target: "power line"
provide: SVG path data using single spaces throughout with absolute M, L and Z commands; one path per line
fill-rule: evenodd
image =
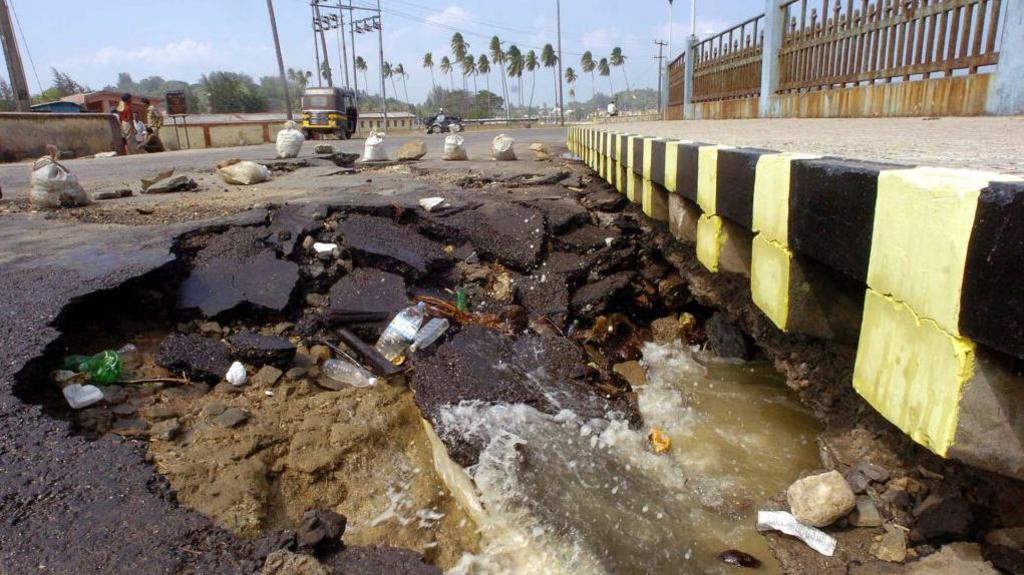
M 23 43 L 30 62 L 40 93 L 43 93 L 43 88 L 35 66 L 34 62 L 28 43 L 27 38 L 24 33 L 14 5 L 13 0 L 9 0 L 8 4 L 13 14 Z

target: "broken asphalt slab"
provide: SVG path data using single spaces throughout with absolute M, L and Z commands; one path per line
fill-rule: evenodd
M 472 243 L 477 249 L 479 255 L 526 273 L 536 267 L 540 260 L 546 238 L 546 226 L 542 212 L 534 208 L 503 202 L 486 203 L 478 208 L 458 212 L 447 217 L 439 218 L 439 221 L 455 229 L 457 233 Z
M 442 245 L 428 239 L 416 231 L 413 227 L 400 225 L 387 218 L 356 214 L 352 214 L 339 223 L 337 229 L 339 237 L 344 239 L 345 246 L 352 251 L 356 261 L 364 265 L 372 265 L 377 263 L 396 265 L 401 272 L 407 270 L 418 276 L 440 271 L 454 263 L 453 259 L 445 253 Z

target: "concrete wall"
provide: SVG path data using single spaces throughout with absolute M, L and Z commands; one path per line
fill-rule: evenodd
M 120 132 L 115 119 L 109 114 L 61 114 L 39 113 L 0 113 L 0 162 L 10 162 L 36 158 L 46 155 L 46 144 L 52 144 L 62 151 L 71 153 L 76 157 L 88 156 L 96 153 L 119 150 L 121 143 Z
M 835 89 L 775 95 L 769 97 L 766 115 L 761 115 L 758 97 L 698 103 L 687 106 L 674 106 L 666 112 L 666 119 L 746 119 L 762 117 L 787 118 L 831 118 L 929 116 L 961 116 L 982 115 L 986 113 L 986 106 L 993 84 L 993 75 L 988 73 Z
M 195 149 L 255 145 L 276 142 L 277 133 L 283 128 L 284 121 L 279 120 L 226 122 L 191 124 L 185 125 L 179 121 L 177 128 L 171 123 L 165 124 L 160 133 L 161 138 L 168 149 L 173 150 L 190 148 Z M 373 119 L 360 119 L 357 135 L 367 135 L 372 128 L 378 128 L 383 124 L 383 120 Z M 414 128 L 412 119 L 403 118 L 395 121 L 400 125 L 389 129 L 390 134 L 410 133 Z
M 1024 268 L 1019 264 L 1024 240 L 1024 179 L 995 173 L 888 164 L 663 139 L 576 126 L 569 131 L 569 147 L 653 219 L 667 222 L 675 238 L 693 246 L 698 260 L 712 273 L 731 273 L 749 277 L 752 300 L 780 331 L 851 343 L 857 347 L 852 386 L 876 410 L 917 442 L 937 454 L 1018 478 L 1024 478 L 1024 296 Z

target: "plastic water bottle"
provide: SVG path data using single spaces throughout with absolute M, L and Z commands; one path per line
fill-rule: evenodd
M 360 366 L 354 364 L 346 360 L 340 359 L 329 359 L 324 362 L 321 367 L 321 372 L 329 378 L 340 383 L 348 384 L 354 387 L 367 387 L 376 385 L 378 380 L 369 372 Z
M 415 306 L 408 307 L 401 311 L 391 322 L 379 338 L 375 346 L 378 352 L 389 361 L 394 362 L 403 355 L 410 345 L 415 339 L 424 319 L 426 309 L 424 303 L 420 302 Z
M 414 340 L 409 349 L 413 352 L 429 347 L 443 335 L 449 327 L 449 323 L 447 319 L 441 318 L 433 318 L 422 327 L 416 335 Z

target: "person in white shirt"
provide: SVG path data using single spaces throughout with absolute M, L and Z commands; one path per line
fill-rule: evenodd
M 616 103 L 614 99 L 607 105 L 607 112 L 609 117 L 613 117 L 617 116 L 619 112 Z

